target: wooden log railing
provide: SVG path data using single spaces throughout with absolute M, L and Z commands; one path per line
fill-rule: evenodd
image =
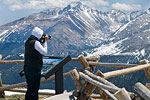
M 1 64 L 23 64 L 24 62 L 24 60 L 4 60 L 6 61 L 1 60 L 0 63 Z
M 82 55 L 77 58 L 72 58 L 71 62 L 72 61 L 80 61 L 80 62 L 84 67 L 85 68 L 90 68 L 90 72 L 86 70 L 83 71 L 78 73 L 76 70 L 71 71 L 63 74 L 64 77 L 71 76 L 78 90 L 80 90 L 81 94 L 82 92 L 86 92 L 89 94 L 85 95 L 87 97 L 82 98 L 84 95 L 81 96 L 82 99 L 85 100 L 91 95 L 95 88 L 96 89 L 97 89 L 100 94 L 106 98 L 108 97 L 113 100 L 131 100 L 130 95 L 129 91 L 128 93 L 124 88 L 119 88 L 110 82 L 105 79 L 107 79 L 109 78 L 127 74 L 135 72 L 140 70 L 144 70 L 147 77 L 150 79 L 150 64 L 149 62 L 141 61 L 143 62 L 139 63 L 143 65 L 135 64 L 130 64 L 118 63 L 120 64 L 114 63 L 104 63 L 98 62 L 100 57 L 101 56 L 87 58 Z M 124 68 L 126 69 L 121 69 L 109 72 L 103 73 L 99 70 L 96 74 L 95 76 L 93 73 L 93 68 L 95 67 L 114 68 Z M 11 90 L 15 88 L 26 86 L 27 84 L 26 82 L 22 82 L 22 83 L 15 84 L 4 87 L 0 87 L 0 92 L 7 90 Z M 0 56 L 0 64 L 23 64 L 24 62 L 24 60 L 4 60 L 6 61 L 1 60 L 2 58 L 1 54 Z M 52 76 L 48 79 L 41 79 L 41 82 L 44 82 L 50 80 L 54 80 L 56 76 Z M 85 82 L 86 84 L 84 87 L 82 86 L 84 82 L 83 83 L 81 82 L 81 78 L 85 79 L 88 82 Z M 115 94 L 112 94 L 113 93 Z
M 124 88 L 120 90 L 115 93 L 114 96 L 119 100 L 131 100 L 130 96 L 126 90 L 125 88 Z
M 107 90 L 102 88 L 97 87 L 95 85 L 91 84 L 87 84 L 86 88 L 85 86 L 85 91 L 89 90 L 88 91 L 86 94 L 87 97 L 89 97 L 95 89 L 96 88 L 96 89 L 99 93 L 103 99 L 108 99 L 109 98 L 113 100 L 117 100 L 117 98 Z M 111 85 L 113 86 L 115 85 L 113 85 L 109 82 L 106 80 L 100 77 L 101 73 L 99 69 L 96 73 L 96 75 L 95 75 L 92 73 L 86 70 L 85 69 L 84 73 L 93 79 L 98 81 L 107 85 L 107 84 L 111 84 L 110 87 Z M 120 89 L 117 87 L 115 87 L 119 89 L 118 90 Z
M 146 100 L 150 100 L 150 90 L 147 88 L 142 84 L 138 82 L 138 83 L 135 84 L 134 89 L 140 96 L 141 94 L 141 98 L 142 97 Z
M 17 88 L 22 87 L 27 85 L 27 83 L 26 82 L 22 82 L 20 83 L 11 85 L 4 87 L 0 87 L 0 91 L 9 90 L 14 89 L 12 88 Z M 54 74 L 53 77 L 52 75 L 51 77 L 47 79 L 43 79 L 39 82 L 44 82 L 50 80 L 54 80 L 55 78 Z M 70 75 L 70 72 L 66 72 L 68 73 L 64 73 L 63 76 L 64 77 L 66 77 Z
M 0 60 L 0 64 L 23 64 L 24 62 L 24 60 Z M 88 58 L 84 58 L 88 61 L 95 61 L 99 58 L 97 57 L 92 57 Z M 72 58 L 71 62 L 72 61 L 79 61 L 79 58 Z M 2 59 L 2 56 L 0 54 L 0 59 Z
M 90 77 L 91 74 L 92 76 L 92 73 L 88 75 L 85 74 L 81 72 L 79 72 L 80 76 L 81 77 L 88 81 L 90 83 L 96 86 L 97 87 L 102 89 L 104 93 L 108 95 L 111 99 L 116 100 L 116 98 L 119 100 L 131 100 L 130 95 L 125 89 L 121 89 L 117 87 L 111 83 L 104 79 L 102 81 L 100 78 L 96 79 L 96 80 Z M 114 95 L 113 95 L 109 92 L 112 92 L 116 94 Z M 103 84 L 104 83 L 106 84 Z
M 84 73 L 89 76 L 89 77 L 102 83 L 109 86 L 116 88 L 117 90 L 121 89 L 119 88 L 110 82 L 99 76 L 95 75 L 92 73 L 86 70 L 85 69 Z
M 146 89 L 147 87 L 150 91 L 150 83 L 146 83 Z
M 144 70 L 146 76 L 149 81 L 150 79 L 150 67 L 146 68 Z M 150 62 L 148 60 L 144 59 L 145 60 L 141 60 L 140 63 L 141 64 L 148 64 Z
M 137 64 L 132 64 L 118 63 L 108 63 L 94 62 L 90 61 L 89 64 L 90 65 L 98 67 L 109 68 L 129 68 L 139 65 Z
M 149 64 L 139 65 L 135 67 L 129 68 L 118 70 L 113 71 L 109 72 L 107 72 L 103 74 L 105 79 L 118 76 L 127 74 L 132 73 L 138 71 L 143 70 L 147 68 L 150 68 L 150 62 Z
M 108 90 L 115 93 L 116 92 L 118 91 L 118 88 L 113 87 L 103 84 L 100 82 L 96 80 L 94 80 L 87 75 L 83 74 L 85 73 L 79 72 L 80 76 L 81 77 L 88 81 L 90 83 L 97 86 L 98 87 Z

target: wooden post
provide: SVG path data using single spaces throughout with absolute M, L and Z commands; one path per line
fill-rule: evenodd
M 84 67 L 89 67 L 89 63 L 87 61 L 84 57 L 83 55 L 82 55 L 78 58 L 80 62 Z
M 4 91 L 0 91 L 0 98 L 5 98 L 5 94 Z M 1 74 L 0 72 L 0 87 L 2 87 L 2 83 Z
M 82 89 L 81 88 L 81 85 L 79 80 L 80 78 L 78 73 L 76 69 L 72 69 L 74 70 L 70 71 L 70 75 L 72 79 L 73 80 L 75 85 L 78 90 Z
M 150 80 L 150 68 L 145 68 L 147 69 L 144 69 L 145 74 L 148 80 Z M 148 60 L 144 59 L 145 60 L 141 60 L 140 63 L 141 64 L 148 64 L 150 62 Z
M 150 90 L 149 90 L 142 84 L 138 82 L 138 83 L 135 84 L 134 89 L 138 94 L 146 100 L 150 100 Z
M 114 95 L 118 100 L 131 100 L 130 96 L 126 90 L 125 88 L 120 89 L 122 90 L 117 91 Z
M 85 100 L 89 99 L 90 95 L 92 94 L 96 87 L 97 86 L 95 86 L 88 82 L 86 86 L 80 90 L 81 94 L 78 96 L 78 100 Z M 87 61 L 84 57 L 84 56 L 81 55 L 79 58 L 79 60 L 83 66 L 87 68 L 88 66 L 89 68 L 89 63 Z M 96 66 L 90 66 L 90 71 L 93 72 L 95 68 L 94 67 Z M 97 62 L 100 60 L 100 56 L 97 56 L 96 59 L 93 60 Z M 97 72 L 96 74 L 98 74 Z
M 92 65 L 88 65 L 90 66 L 90 71 L 93 72 L 94 72 L 94 71 L 96 67 L 97 66 Z M 94 62 L 99 62 L 100 58 L 100 56 L 97 56 Z M 88 63 L 89 63 L 89 62 L 88 61 Z
M 150 83 L 146 83 L 146 87 L 150 90 Z

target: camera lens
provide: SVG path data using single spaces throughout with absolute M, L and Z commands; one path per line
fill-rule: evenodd
M 51 39 L 51 37 L 52 36 L 48 35 L 49 39 Z

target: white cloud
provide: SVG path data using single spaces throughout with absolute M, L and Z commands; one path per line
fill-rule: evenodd
M 67 0 L 69 1 L 63 0 L 0 0 L 0 2 L 8 6 L 10 10 L 14 10 L 29 9 L 43 9 L 57 7 L 64 7 L 70 3 L 76 1 L 80 1 L 78 0 Z
M 131 11 L 139 10 L 143 7 L 140 5 L 134 4 L 130 5 L 118 3 L 114 4 L 112 4 L 112 8 L 120 10 Z
M 103 0 L 86 0 L 82 1 L 83 4 L 93 7 L 97 7 L 100 6 L 98 7 L 103 6 L 109 6 L 109 3 Z
M 69 3 L 74 2 L 81 1 L 82 3 L 87 5 L 91 7 L 107 6 L 109 5 L 109 3 L 103 0 L 0 0 L 0 2 L 8 6 L 10 10 L 14 10 L 29 9 L 44 9 L 56 7 L 64 7 L 68 5 Z

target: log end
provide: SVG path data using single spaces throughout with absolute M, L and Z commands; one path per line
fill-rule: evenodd
M 89 63 L 88 62 L 83 55 L 79 56 L 78 58 L 81 64 L 85 67 L 89 67 Z

